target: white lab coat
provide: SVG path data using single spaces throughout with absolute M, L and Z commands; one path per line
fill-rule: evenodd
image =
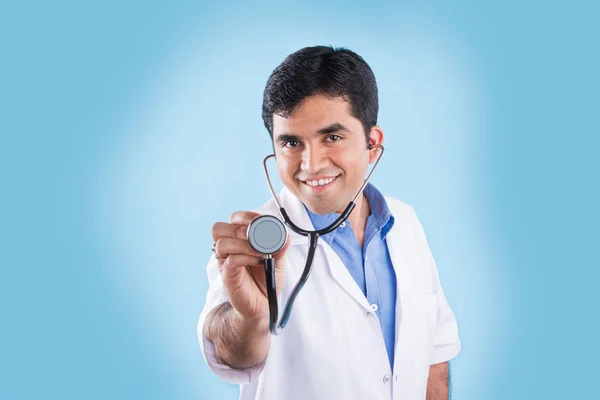
M 382 332 L 376 314 L 344 265 L 329 245 L 319 240 L 311 275 L 297 298 L 288 324 L 278 336 L 273 336 L 267 358 L 256 367 L 246 370 L 234 370 L 217 362 L 212 344 L 202 335 L 205 317 L 216 306 L 228 300 L 219 272 L 216 259 L 212 256 L 207 267 L 210 286 L 206 302 L 198 323 L 198 336 L 202 351 L 210 368 L 225 381 L 240 384 L 240 399 L 283 400 L 362 400 L 425 400 L 429 365 L 446 361 L 456 356 L 461 349 L 455 317 L 448 305 L 439 281 L 436 265 L 429 249 L 424 232 L 412 207 L 400 201 L 385 196 L 389 208 L 396 222 L 387 235 L 387 243 L 397 279 L 396 338 L 393 372 L 390 367 Z M 308 249 L 307 238 L 291 232 L 291 245 L 287 251 L 286 279 L 280 303 L 280 312 L 304 267 Z M 314 229 L 301 202 L 284 187 L 279 198 L 290 217 L 298 226 L 307 229 Z M 271 200 L 255 211 L 280 217 L 275 202 Z

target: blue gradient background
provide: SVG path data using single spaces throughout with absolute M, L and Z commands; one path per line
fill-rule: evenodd
M 260 117 L 262 91 L 269 73 L 288 53 L 314 43 L 345 46 L 363 55 L 375 71 L 380 88 L 380 124 L 386 132 L 386 156 L 373 180 L 378 188 L 414 206 L 426 231 L 448 299 L 458 319 L 463 351 L 451 364 L 453 399 L 558 399 L 593 398 L 598 370 L 598 189 L 599 102 L 598 7 L 574 2 L 495 2 L 458 1 L 424 6 L 417 2 L 252 2 L 106 2 L 91 4 L 60 2 L 32 4 L 4 1 L 0 6 L 0 173 L 2 185 L 0 229 L 0 314 L 0 399 L 236 399 L 238 388 L 218 380 L 205 365 L 196 338 L 196 324 L 207 288 L 205 265 L 210 253 L 210 226 L 236 210 L 257 207 L 269 198 L 259 162 L 272 149 Z

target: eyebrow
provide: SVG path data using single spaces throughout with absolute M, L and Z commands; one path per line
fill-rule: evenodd
M 350 130 L 340 123 L 336 122 L 318 130 L 317 133 L 319 136 L 326 135 L 334 133 L 343 131 L 351 134 Z M 290 133 L 284 133 L 277 136 L 276 141 L 281 142 L 298 141 L 301 139 L 300 136 Z

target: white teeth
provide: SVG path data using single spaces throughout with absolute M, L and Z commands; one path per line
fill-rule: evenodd
M 328 184 L 332 182 L 335 178 L 334 176 L 333 178 L 321 179 L 317 181 L 318 180 L 306 181 L 306 183 L 310 186 L 323 186 Z

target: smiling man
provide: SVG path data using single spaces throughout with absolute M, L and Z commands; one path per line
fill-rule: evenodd
M 218 222 L 212 226 L 213 254 L 207 268 L 210 285 L 206 302 L 198 323 L 198 338 L 209 367 L 222 379 L 240 385 L 240 399 L 344 399 L 445 400 L 449 398 L 449 360 L 458 354 L 460 347 L 456 321 L 442 290 L 436 266 L 417 216 L 409 205 L 384 195 L 373 184 L 368 184 L 347 221 L 334 231 L 320 238 L 314 260 L 313 272 L 297 299 L 289 323 L 279 336 L 271 336 L 263 257 L 250 247 L 246 234 L 247 227 L 259 215 L 280 215 L 273 199 L 255 211 L 239 211 L 232 214 L 228 223 Z M 302 49 L 290 55 L 272 73 L 264 90 L 263 119 L 272 139 L 279 175 L 285 186 L 280 195 L 282 205 L 296 225 L 307 230 L 322 229 L 334 221 L 359 192 L 370 165 L 377 160 L 385 132 L 377 125 L 378 99 L 375 77 L 366 62 L 353 51 L 318 46 Z M 276 254 L 275 280 L 280 304 L 285 303 L 303 270 L 308 250 L 307 238 L 291 232 L 283 249 Z
M 354 117 L 349 103 L 341 97 L 332 98 L 325 94 L 318 93 L 304 99 L 287 118 L 273 114 L 273 125 L 275 152 L 279 173 L 286 188 L 306 206 L 308 211 L 318 215 L 337 213 L 341 214 L 363 184 L 369 163 L 377 159 L 377 153 L 366 151 L 369 145 L 383 143 L 383 131 L 377 126 L 371 126 L 367 143 L 362 122 Z M 356 209 L 348 218 L 361 246 L 362 244 L 366 220 L 370 213 L 368 201 L 362 195 L 357 202 Z

